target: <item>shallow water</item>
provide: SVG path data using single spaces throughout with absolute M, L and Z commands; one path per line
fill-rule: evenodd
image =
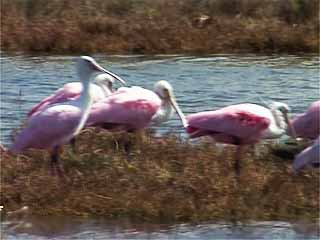
M 125 219 L 121 220 L 86 219 L 63 217 L 32 217 L 27 220 L 30 228 L 21 228 L 14 231 L 7 231 L 6 237 L 11 240 L 48 239 L 62 240 L 79 239 L 151 239 L 251 239 L 280 239 L 284 240 L 288 239 L 292 240 L 297 239 L 319 239 L 319 226 L 309 223 L 289 223 L 276 221 L 268 222 L 254 222 L 243 224 L 231 224 L 221 222 L 217 223 L 189 224 L 137 223 Z
M 152 89 L 155 82 L 164 79 L 169 81 L 173 86 L 177 100 L 183 111 L 187 114 L 205 110 L 211 110 L 228 105 L 241 102 L 252 102 L 261 103 L 261 99 L 287 102 L 291 107 L 294 114 L 304 111 L 309 104 L 319 98 L 319 57 L 314 55 L 305 56 L 281 55 L 262 56 L 252 55 L 216 55 L 200 56 L 168 55 L 146 56 L 139 55 L 129 56 L 100 56 L 94 56 L 101 65 L 114 72 L 126 79 L 129 85 L 137 85 Z M 12 130 L 20 126 L 28 111 L 34 105 L 67 82 L 78 81 L 75 71 L 75 56 L 8 56 L 2 53 L 1 62 L 1 135 L 0 142 L 6 144 L 10 143 Z M 176 115 L 174 118 L 161 126 L 160 131 L 165 132 L 184 132 Z
M 211 110 L 231 104 L 243 102 L 254 102 L 259 103 L 272 100 L 285 102 L 291 106 L 293 115 L 304 111 L 310 103 L 319 99 L 319 57 L 314 55 L 304 56 L 289 56 L 223 55 L 193 56 L 176 55 L 140 56 L 100 56 L 94 56 L 101 65 L 123 77 L 131 85 L 138 85 L 151 89 L 156 81 L 164 79 L 169 81 L 173 86 L 177 100 L 182 110 L 187 114 L 205 110 Z M 313 224 L 281 222 L 255 222 L 245 225 L 234 225 L 218 222 L 198 225 L 161 223 L 156 224 L 136 223 L 127 220 L 115 221 L 109 221 L 98 219 L 55 218 L 51 217 L 43 218 L 31 218 L 27 220 L 32 224 L 31 228 L 9 231 L 7 239 L 161 239 L 319 239 L 319 228 Z M 1 143 L 6 145 L 11 142 L 12 131 L 20 126 L 30 108 L 65 83 L 78 80 L 75 74 L 75 56 L 7 56 L 2 53 L 1 62 L 1 103 L 0 107 L 1 127 Z M 157 129 L 162 133 L 170 132 L 183 133 L 183 128 L 175 115 L 174 118 Z

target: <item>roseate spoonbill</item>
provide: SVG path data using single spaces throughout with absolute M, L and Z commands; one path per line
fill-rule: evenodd
M 139 87 L 134 86 L 129 88 L 125 87 L 120 88 L 112 95 L 94 104 L 91 109 L 89 117 L 86 126 L 100 126 L 107 129 L 114 130 L 120 130 L 131 131 L 143 129 L 152 123 L 158 124 L 168 120 L 171 116 L 173 109 L 177 112 L 182 121 L 185 121 L 182 113 L 175 99 L 172 87 L 167 81 L 162 80 L 156 83 L 154 87 L 154 91 L 152 91 Z
M 26 128 L 19 133 L 10 149 L 11 152 L 15 153 L 19 153 L 29 148 L 42 149 L 51 149 L 51 169 L 53 174 L 57 173 L 61 176 L 63 176 L 63 171 L 59 159 L 59 152 L 62 145 L 70 141 L 73 137 L 77 135 L 83 127 L 88 117 L 92 101 L 91 91 L 90 90 L 91 86 L 90 81 L 94 73 L 101 72 L 110 73 L 100 66 L 93 58 L 86 56 L 81 56 L 77 62 L 77 72 L 83 85 L 83 90 L 79 98 L 67 102 L 54 104 L 49 106 L 42 111 L 39 111 L 31 116 L 28 120 Z
M 29 117 L 35 113 L 44 109 L 48 106 L 54 104 L 69 101 L 78 98 L 81 94 L 83 88 L 81 82 L 72 82 L 66 84 L 61 88 L 57 90 L 54 94 L 42 100 L 41 102 L 37 104 L 29 111 L 28 116 Z M 96 102 L 110 95 L 113 91 L 112 87 L 115 79 L 119 81 L 123 84 L 126 82 L 121 78 L 108 70 L 107 73 L 101 73 L 97 75 L 94 80 L 95 83 L 90 83 L 90 89 L 93 102 Z
M 313 145 L 305 149 L 300 153 L 296 156 L 293 164 L 293 168 L 295 172 L 297 172 L 306 166 L 311 165 L 315 167 L 319 167 L 320 161 L 320 135 L 315 142 L 314 141 Z
M 218 142 L 237 145 L 237 149 L 235 157 L 235 170 L 238 177 L 240 174 L 240 162 L 244 144 L 245 145 L 257 143 L 261 139 L 277 138 L 286 132 L 287 125 L 290 128 L 294 136 L 294 131 L 289 121 L 288 116 L 289 108 L 285 103 L 275 102 L 271 104 L 270 109 L 256 104 L 246 103 L 228 106 L 214 111 L 207 111 L 188 115 L 186 119 L 187 123 L 185 126 L 188 133 L 191 138 L 194 138 L 207 135 L 213 137 Z
M 317 138 L 320 134 L 320 101 L 315 101 L 317 102 L 312 103 L 309 107 L 305 113 L 301 114 L 294 118 L 291 122 L 296 132 L 298 138 L 299 137 L 313 139 Z

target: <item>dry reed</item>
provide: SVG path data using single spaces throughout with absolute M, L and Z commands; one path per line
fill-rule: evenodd
M 319 171 L 312 171 L 294 175 L 291 168 L 292 159 L 285 160 L 273 154 L 274 144 L 258 144 L 259 155 L 249 148 L 244 158 L 240 180 L 238 183 L 233 170 L 233 154 L 235 150 L 231 145 L 222 149 L 211 142 L 204 140 L 196 144 L 174 136 L 163 138 L 156 138 L 149 134 L 113 134 L 98 130 L 87 129 L 78 138 L 77 153 L 73 153 L 67 145 L 63 151 L 62 160 L 68 179 L 64 182 L 49 174 L 47 153 L 34 150 L 22 155 L 14 156 L 2 151 L 1 164 L 1 203 L 8 211 L 25 205 L 29 207 L 32 214 L 47 215 L 73 215 L 90 216 L 99 215 L 109 217 L 130 217 L 145 220 L 201 221 L 210 220 L 242 221 L 251 220 L 276 220 L 317 219 L 319 211 Z M 131 153 L 127 154 L 123 147 L 124 143 L 131 146 Z

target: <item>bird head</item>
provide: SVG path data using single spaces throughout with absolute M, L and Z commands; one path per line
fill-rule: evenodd
M 82 56 L 78 59 L 77 64 L 77 71 L 82 81 L 86 81 L 90 80 L 93 74 L 96 73 L 105 73 L 111 76 L 115 79 L 116 79 L 122 83 L 125 84 L 125 81 L 121 78 L 115 74 L 105 69 L 98 64 L 92 57 L 86 56 Z
M 168 103 L 174 108 L 182 122 L 183 126 L 185 127 L 187 126 L 187 122 L 185 117 L 181 110 L 180 109 L 175 99 L 174 92 L 173 94 L 173 89 L 170 83 L 164 80 L 161 80 L 156 83 L 154 87 L 154 92 L 166 103 Z
M 296 139 L 296 132 L 294 128 L 289 119 L 289 114 L 291 110 L 289 106 L 285 103 L 279 102 L 272 102 L 270 108 L 274 115 L 275 115 L 276 121 L 278 121 L 278 125 L 283 129 L 289 128 L 287 129 L 291 132 L 291 136 L 295 139 Z

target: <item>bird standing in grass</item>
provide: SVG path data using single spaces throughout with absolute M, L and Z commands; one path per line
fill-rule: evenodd
M 132 131 L 145 128 L 152 123 L 157 123 L 159 124 L 168 120 L 172 114 L 174 108 L 180 117 L 182 115 L 181 111 L 175 99 L 172 87 L 167 81 L 160 81 L 155 84 L 154 91 L 152 91 L 139 87 L 134 86 L 129 88 L 123 87 L 110 96 L 94 104 L 91 109 L 89 117 L 86 124 L 88 126 L 99 126 L 111 130 L 117 130 Z
M 37 111 L 28 119 L 27 126 L 19 133 L 10 149 L 11 152 L 16 153 L 20 153 L 30 148 L 41 149 L 49 149 L 51 152 L 51 169 L 54 176 L 57 172 L 61 176 L 63 176 L 63 170 L 59 161 L 59 154 L 61 146 L 69 141 L 78 134 L 85 124 L 89 114 L 92 102 L 91 89 L 90 91 L 91 86 L 90 82 L 94 73 L 110 73 L 95 62 L 93 58 L 86 56 L 79 57 L 77 64 L 77 72 L 82 83 L 83 89 L 80 96 L 77 99 L 66 102 L 50 105 L 42 111 Z
M 139 87 L 134 86 L 129 88 L 123 87 L 110 96 L 94 104 L 93 104 L 86 126 L 96 126 L 101 127 L 110 131 L 115 131 L 136 132 L 145 128 L 152 124 L 160 124 L 168 120 L 171 116 L 174 110 L 178 113 L 179 117 L 183 115 L 175 99 L 172 87 L 167 81 L 160 81 L 155 84 L 154 91 L 152 91 Z M 125 151 L 129 155 L 131 151 L 132 145 L 128 139 L 125 139 L 123 143 Z
M 185 127 L 190 137 L 195 138 L 203 136 L 209 136 L 213 138 L 218 142 L 235 145 L 237 146 L 235 157 L 235 169 L 237 176 L 239 176 L 241 166 L 240 161 L 245 145 L 254 144 L 258 142 L 262 139 L 278 138 L 286 132 L 288 126 L 294 136 L 294 130 L 290 124 L 288 116 L 289 108 L 285 103 L 275 102 L 271 104 L 270 109 L 260 105 L 247 103 L 228 106 L 214 111 L 207 111 L 188 115 L 186 119 L 187 123 Z

